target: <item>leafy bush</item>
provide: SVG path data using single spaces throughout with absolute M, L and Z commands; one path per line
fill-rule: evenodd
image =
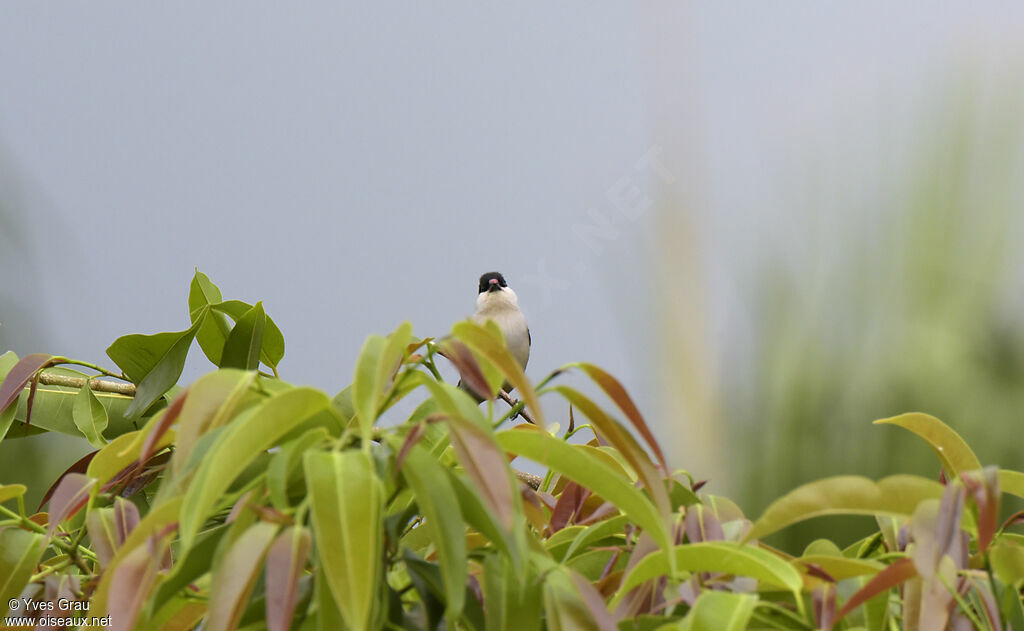
M 191 325 L 186 331 L 121 337 L 107 351 L 121 373 L 89 363 L 45 355 L 0 355 L 0 439 L 50 431 L 82 436 L 98 449 L 70 467 L 46 495 L 47 513 L 26 510 L 23 484 L 0 485 L 0 607 L 6 616 L 87 618 L 71 623 L 86 628 L 143 629 L 431 629 L 760 629 L 1024 629 L 1019 587 L 1024 579 L 1024 537 L 1007 531 L 1021 516 L 998 523 L 1001 492 L 1024 497 L 1024 474 L 982 466 L 956 432 L 929 415 L 911 414 L 881 421 L 913 431 L 935 449 L 945 474 L 941 482 L 902 474 L 877 481 L 847 475 L 806 484 L 777 500 L 753 523 L 728 499 L 708 494 L 685 472 L 671 470 L 635 404 L 615 378 L 593 364 L 569 364 L 534 386 L 507 352 L 498 330 L 461 321 L 444 340 L 414 339 L 407 323 L 386 337 L 370 336 L 357 361 L 353 383 L 332 398 L 319 390 L 284 383 L 276 372 L 284 353 L 284 337 L 260 305 L 225 299 L 209 279 L 197 272 L 189 296 Z M 798 558 L 758 543 L 760 538 L 803 520 L 827 514 L 874 515 L 878 532 L 842 550 L 829 539 L 816 540 Z M 467 392 L 443 381 L 437 366 L 441 355 L 453 363 L 470 389 L 492 395 L 505 380 L 515 385 L 523 403 L 479 406 Z M 538 396 L 560 396 L 572 405 L 565 436 L 548 432 Z M 556 382 L 565 370 L 581 371 L 602 390 L 627 424 L 577 389 Z M 176 385 L 193 340 L 218 368 L 185 388 Z M 423 399 L 401 425 L 385 428 L 374 425 L 383 413 L 414 393 Z M 519 456 L 549 469 L 541 479 L 510 468 Z M 519 411 L 534 421 L 499 431 Z M 101 374 L 97 380 L 67 366 L 85 367 Z M 576 412 L 590 422 L 575 427 Z

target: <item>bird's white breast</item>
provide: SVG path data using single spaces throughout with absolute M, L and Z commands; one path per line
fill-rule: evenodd
M 489 320 L 494 321 L 505 336 L 506 342 L 510 352 L 524 369 L 527 364 L 530 352 L 530 342 L 527 321 L 518 307 L 515 295 L 511 290 L 507 289 L 503 291 L 483 294 L 478 299 L 477 310 L 473 317 L 474 321 L 482 324 Z

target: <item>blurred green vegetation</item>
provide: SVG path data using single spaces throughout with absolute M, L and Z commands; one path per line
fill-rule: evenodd
M 845 195 L 821 195 L 820 207 L 806 210 L 808 223 L 821 225 L 819 211 L 839 218 L 834 231 L 810 249 L 814 253 L 800 264 L 765 264 L 753 284 L 753 345 L 748 372 L 727 370 L 721 386 L 722 414 L 730 432 L 730 454 L 744 471 L 734 482 L 736 497 L 749 515 L 756 515 L 776 497 L 810 480 L 833 474 L 861 474 L 876 479 L 899 471 L 938 477 L 934 455 L 903 433 L 870 424 L 874 420 L 910 411 L 928 412 L 945 420 L 973 446 L 984 464 L 1024 469 L 1018 431 L 1024 420 L 1024 315 L 1022 311 L 1019 245 L 1024 212 L 1020 91 L 1006 91 L 983 104 L 974 89 L 966 89 L 944 115 L 923 119 L 919 141 L 906 164 L 889 159 L 878 198 L 881 208 L 858 207 L 865 197 L 857 182 L 844 182 Z M 833 538 L 853 540 L 876 526 L 866 518 L 863 530 L 844 524 L 804 523 L 768 542 L 798 552 L 828 525 Z

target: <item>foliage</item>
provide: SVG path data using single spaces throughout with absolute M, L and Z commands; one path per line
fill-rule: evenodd
M 799 487 L 776 501 L 753 523 L 728 499 L 708 494 L 685 471 L 672 471 L 634 403 L 613 376 L 590 364 L 569 364 L 534 386 L 511 359 L 497 330 L 463 321 L 444 340 L 414 339 L 408 323 L 386 336 L 370 336 L 356 362 L 354 381 L 335 396 L 284 382 L 276 375 L 285 340 L 262 306 L 224 300 L 214 283 L 197 271 L 189 296 L 191 326 L 182 332 L 122 336 L 107 351 L 122 373 L 79 361 L 43 355 L 0 355 L 0 439 L 47 431 L 77 435 L 99 448 L 71 466 L 46 495 L 47 513 L 26 510 L 23 484 L 0 485 L 0 605 L 5 616 L 94 616 L 83 628 L 144 629 L 366 629 L 680 629 L 717 631 L 739 629 L 995 629 L 1024 628 L 1019 588 L 1024 578 L 1024 538 L 1009 531 L 1019 516 L 998 524 L 1001 494 L 1024 495 L 1024 474 L 983 467 L 954 430 L 928 415 L 911 414 L 881 421 L 916 433 L 934 449 L 944 470 L 943 482 L 903 474 L 876 481 L 850 476 L 827 478 Z M 794 523 L 827 514 L 875 516 L 878 532 L 844 549 L 822 538 L 795 558 L 757 541 Z M 440 379 L 438 357 L 450 358 L 472 389 L 492 394 L 507 379 L 524 400 L 505 414 Z M 219 369 L 182 388 L 176 383 L 193 340 Z M 618 411 L 612 412 L 577 390 L 554 382 L 567 369 L 587 374 Z M 572 405 L 567 432 L 546 424 L 538 400 L 543 395 L 561 397 Z M 385 411 L 412 395 L 423 399 L 404 423 L 385 429 L 374 424 Z M 135 385 L 134 396 L 112 392 L 109 379 L 91 382 L 67 365 L 84 366 Z M 520 457 L 546 466 L 550 473 L 534 483 L 509 465 Z M 523 409 L 537 422 L 499 430 Z M 590 422 L 576 428 L 576 412 Z M 75 601 L 79 611 L 60 610 Z

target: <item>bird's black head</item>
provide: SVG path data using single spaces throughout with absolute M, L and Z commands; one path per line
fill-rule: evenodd
M 479 283 L 479 293 L 494 291 L 507 287 L 507 283 L 501 273 L 495 272 L 491 272 L 481 275 Z

